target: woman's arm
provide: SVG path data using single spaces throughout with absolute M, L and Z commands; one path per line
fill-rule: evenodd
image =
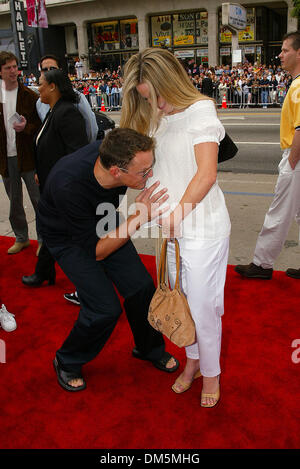
M 73 104 L 70 106 L 62 107 L 58 109 L 59 114 L 57 116 L 56 123 L 56 127 L 59 134 L 64 145 L 65 150 L 65 154 L 69 154 L 74 152 L 78 149 L 88 144 L 88 140 L 84 118 L 77 108 Z

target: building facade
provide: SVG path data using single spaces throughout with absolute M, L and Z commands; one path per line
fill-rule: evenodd
M 49 27 L 59 29 L 63 37 L 60 49 L 68 60 L 70 67 L 79 56 L 83 61 L 86 69 L 103 70 L 107 67 L 113 69 L 124 63 L 132 54 L 149 46 L 158 47 L 166 47 L 173 51 L 176 56 L 189 59 L 212 66 L 223 64 L 231 64 L 231 32 L 222 25 L 221 18 L 222 1 L 216 0 L 150 0 L 149 2 L 129 0 L 78 0 L 46 0 Z M 298 20 L 291 16 L 293 5 L 291 0 L 276 2 L 268 0 L 261 2 L 250 0 L 246 4 L 242 4 L 247 10 L 247 25 L 245 30 L 238 33 L 239 47 L 242 51 L 242 60 L 246 59 L 252 63 L 256 61 L 268 64 L 280 53 L 282 34 L 297 29 Z M 9 2 L 0 4 L 0 30 L 7 31 L 11 30 L 10 21 Z M 51 53 L 52 41 L 43 40 L 44 53 Z

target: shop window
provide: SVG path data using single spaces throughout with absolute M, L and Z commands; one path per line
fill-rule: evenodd
M 120 44 L 122 49 L 129 49 L 133 48 L 134 49 L 138 48 L 138 26 L 137 19 L 130 19 L 126 20 L 120 20 L 120 36 L 121 40 Z
M 152 46 L 156 47 L 160 47 L 164 46 L 169 47 L 171 46 L 172 28 L 172 20 L 171 15 L 164 15 L 162 16 L 155 16 L 151 17 L 152 44 Z
M 197 44 L 208 44 L 208 13 L 206 12 L 199 12 L 197 13 L 196 14 L 196 40 Z
M 92 24 L 92 39 L 93 45 L 97 52 L 104 51 L 109 51 L 119 49 L 120 44 L 119 33 L 119 21 L 111 21 L 109 22 L 101 22 Z
M 208 16 L 207 12 L 183 12 L 171 15 L 151 16 L 152 47 L 175 47 L 188 46 L 196 44 L 208 44 Z
M 178 46 L 194 44 L 195 42 L 195 17 L 194 13 L 184 13 L 178 14 L 173 15 L 173 43 L 175 47 Z
M 256 39 L 266 42 L 271 41 L 281 41 L 283 36 L 286 32 L 287 28 L 287 8 L 283 8 L 273 9 L 265 7 L 256 7 Z M 267 23 L 268 28 L 264 27 Z
M 122 49 L 138 49 L 138 26 L 136 17 L 131 19 L 110 21 L 94 23 L 91 24 L 89 29 L 91 38 L 90 45 L 93 49 L 95 53 L 106 52 Z

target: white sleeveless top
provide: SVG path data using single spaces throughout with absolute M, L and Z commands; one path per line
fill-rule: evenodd
M 167 186 L 169 197 L 166 203 L 170 205 L 170 210 L 163 215 L 165 217 L 177 206 L 190 182 L 198 170 L 194 150 L 194 145 L 205 142 L 215 142 L 219 144 L 224 137 L 225 131 L 223 126 L 217 117 L 214 101 L 208 100 L 202 100 L 193 104 L 182 112 L 163 117 L 155 134 L 156 146 L 155 152 L 156 160 L 153 170 L 153 177 L 148 179 L 147 186 L 152 185 L 157 179 L 161 183 L 160 188 Z M 231 226 L 228 212 L 225 203 L 224 195 L 216 182 L 204 198 L 200 201 L 195 209 L 188 215 L 184 219 L 181 227 L 182 237 L 198 239 L 221 239 L 229 236 Z

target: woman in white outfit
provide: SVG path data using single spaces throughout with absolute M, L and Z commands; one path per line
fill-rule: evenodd
M 221 317 L 223 313 L 224 288 L 227 264 L 230 229 L 230 221 L 223 195 L 216 180 L 217 173 L 218 146 L 225 134 L 224 128 L 217 117 L 214 101 L 196 90 L 180 63 L 168 50 L 149 48 L 131 57 L 125 67 L 122 114 L 120 126 L 132 128 L 144 134 L 154 134 L 156 141 L 156 163 L 153 169 L 153 178 L 160 181 L 163 186 L 168 188 L 170 211 L 159 221 L 168 239 L 168 267 L 171 286 L 174 287 L 176 270 L 175 249 L 172 238 L 178 237 L 181 259 L 181 286 L 187 298 L 196 327 L 196 342 L 186 348 L 187 362 L 184 370 L 171 388 L 177 393 L 181 393 L 190 388 L 194 379 L 203 375 L 201 402 L 202 407 L 213 407 L 218 402 L 220 395 L 219 378 L 220 374 L 221 326 Z

